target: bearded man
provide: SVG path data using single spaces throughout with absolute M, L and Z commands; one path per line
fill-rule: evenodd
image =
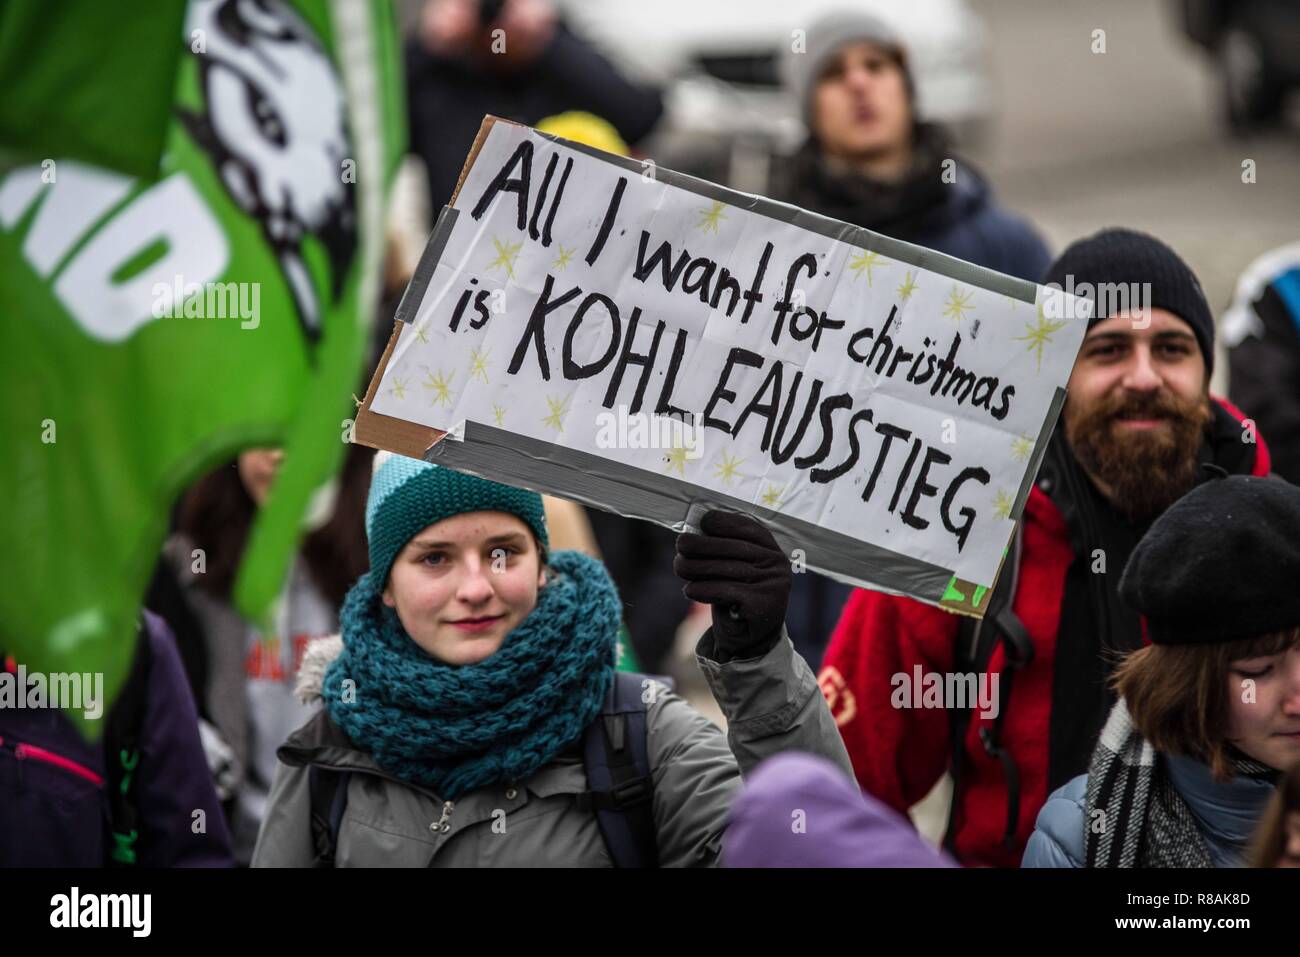
M 1072 244 L 1050 268 L 1044 282 L 1094 298 L 1095 310 L 1067 387 L 1066 401 L 984 620 L 979 624 L 907 598 L 858 589 L 849 600 L 829 646 L 820 678 L 863 788 L 903 812 L 924 797 L 949 769 L 954 775 L 954 796 L 945 846 L 967 865 L 1017 866 L 1037 814 L 1049 792 L 1084 771 L 1114 697 L 1108 682 L 1115 660 L 1144 643 L 1143 623 L 1118 600 L 1117 585 L 1132 548 L 1159 513 L 1212 472 L 1264 475 L 1270 471 L 1268 450 L 1239 410 L 1208 392 L 1214 352 L 1214 322 L 1196 276 L 1174 251 L 1150 235 L 1112 228 Z M 927 673 L 987 671 L 998 676 L 999 708 L 979 712 L 896 708 L 891 703 L 892 678 L 917 666 Z

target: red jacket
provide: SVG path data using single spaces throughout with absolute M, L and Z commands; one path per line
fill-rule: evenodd
M 891 705 L 895 674 L 912 675 L 916 664 L 927 674 L 952 671 L 959 616 L 911 599 L 858 589 L 850 596 L 827 650 L 819 681 L 842 734 L 861 787 L 903 813 L 929 792 L 949 767 L 950 755 L 948 712 L 938 708 L 896 708 Z M 1001 764 L 986 753 L 978 737 L 979 726 L 992 723 L 973 712 L 966 739 L 967 763 L 964 773 L 961 824 L 955 838 L 956 855 L 966 864 L 1017 867 L 1037 815 L 1047 796 L 1048 747 L 1056 637 L 1067 571 L 1074 559 L 1065 521 L 1056 505 L 1036 485 L 1029 495 L 1023 515 L 1023 549 L 1013 609 L 1034 641 L 1034 659 L 1016 674 L 1013 691 L 1005 701 L 1001 741 L 1014 758 L 1021 777 L 1021 794 L 1015 846 L 1004 846 L 1008 794 Z M 1251 475 L 1268 475 L 1269 453 L 1261 438 L 1256 445 Z M 989 664 L 989 673 L 1000 673 L 1005 652 L 999 643 Z M 1244 415 L 1224 400 L 1215 399 L 1240 422 Z

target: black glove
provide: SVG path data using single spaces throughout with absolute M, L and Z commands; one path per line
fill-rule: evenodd
M 743 513 L 713 510 L 705 514 L 700 523 L 703 534 L 684 533 L 678 536 L 674 572 L 687 583 L 682 590 L 690 600 L 711 604 L 716 661 L 760 657 L 772 649 L 780 638 L 792 584 L 791 564 L 772 535 L 757 519 Z

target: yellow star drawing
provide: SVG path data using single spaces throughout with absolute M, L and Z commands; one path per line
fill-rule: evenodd
M 567 248 L 562 245 L 558 245 L 559 254 L 552 267 L 557 270 L 562 271 L 569 265 L 576 248 Z
M 908 301 L 917 287 L 912 272 L 907 271 L 904 282 L 897 288 L 897 294 L 900 300 L 904 302 Z
M 668 474 L 675 468 L 684 479 L 684 474 L 685 464 L 689 456 L 690 450 L 684 447 L 675 447 L 667 452 L 665 456 L 665 460 L 668 464 L 665 470 Z
M 1035 444 L 1033 439 L 1028 435 L 1023 434 L 1013 441 L 1011 449 L 1012 455 L 1017 461 L 1025 461 L 1029 458 Z
M 872 270 L 873 266 L 889 264 L 887 260 L 882 260 L 877 252 L 862 249 L 859 254 L 849 260 L 848 269 L 855 274 L 854 279 L 858 278 L 865 272 L 869 287 L 872 283 Z
M 427 331 L 427 323 L 420 323 L 414 327 L 416 336 L 419 341 L 424 344 L 428 344 Z
M 394 376 L 393 384 L 390 389 L 390 393 L 400 400 L 404 400 L 405 396 L 406 383 L 401 378 Z
M 558 430 L 563 430 L 563 416 L 569 411 L 567 407 L 570 397 L 566 396 L 552 397 L 548 396 L 546 400 L 549 410 L 548 415 L 544 417 L 543 423 Z
M 482 382 L 488 383 L 488 379 L 486 370 L 488 365 L 487 360 L 491 350 L 480 350 L 476 348 L 471 351 L 469 377 L 471 378 L 480 377 Z
M 426 381 L 422 385 L 433 392 L 430 402 L 431 405 L 439 405 L 450 406 L 452 398 L 450 388 L 451 382 L 454 377 L 454 370 L 450 373 L 444 373 L 440 370 L 436 376 L 426 368 Z
M 726 207 L 722 201 L 713 201 L 708 209 L 703 208 L 699 210 L 702 215 L 696 227 L 706 232 L 719 232 L 719 225 L 721 220 L 726 218 L 724 211 Z
M 507 410 L 506 409 L 495 404 L 492 404 L 492 412 L 496 426 L 503 427 L 504 423 L 504 417 Z
M 1014 337 L 1015 341 L 1025 341 L 1029 343 L 1026 349 L 1036 352 L 1036 371 L 1041 371 L 1042 350 L 1045 344 L 1051 344 L 1051 335 L 1066 325 L 1065 319 L 1054 323 L 1044 317 L 1041 304 L 1038 309 L 1038 322 L 1034 325 L 1026 324 L 1026 335 Z
M 784 486 L 775 486 L 769 483 L 766 491 L 762 494 L 761 499 L 762 503 L 770 508 L 777 509 L 780 504 L 780 499 Z
M 497 253 L 497 258 L 487 265 L 486 269 L 491 270 L 499 266 L 504 267 L 507 277 L 514 278 L 514 263 L 519 254 L 522 247 L 522 241 L 513 244 L 508 242 L 504 243 L 494 237 L 492 241 Z
M 994 513 L 995 517 L 1002 519 L 1008 518 L 1013 504 L 1013 500 L 1005 490 L 999 490 L 994 503 Z
M 971 302 L 974 291 L 963 293 L 958 286 L 954 286 L 948 298 L 943 314 L 952 318 L 957 322 L 965 317 L 965 312 L 974 308 Z
M 737 469 L 744 461 L 731 456 L 724 452 L 722 454 L 721 461 L 715 464 L 715 468 L 714 477 L 722 480 L 725 484 L 730 485 L 733 479 L 738 476 Z

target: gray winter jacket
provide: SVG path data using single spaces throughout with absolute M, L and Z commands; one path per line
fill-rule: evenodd
M 309 766 L 352 770 L 337 845 L 335 866 L 575 866 L 612 867 L 595 815 L 579 807 L 576 799 L 588 790 L 579 742 L 519 785 L 480 788 L 453 802 L 394 778 L 353 745 L 323 710 L 279 749 L 280 764 L 253 859 L 253 866 L 310 866 L 314 858 L 310 817 Z M 647 705 L 647 743 L 654 784 L 653 812 L 660 866 L 716 865 L 728 812 L 741 786 L 741 776 L 778 751 L 801 750 L 829 758 L 852 780 L 849 757 L 812 672 L 785 635 L 764 657 L 720 663 L 714 660 L 711 631 L 697 645 L 697 660 L 729 724 L 726 734 L 666 688 Z M 306 696 L 318 696 L 325 667 L 342 648 L 337 639 L 313 644 L 304 661 L 300 686 Z

